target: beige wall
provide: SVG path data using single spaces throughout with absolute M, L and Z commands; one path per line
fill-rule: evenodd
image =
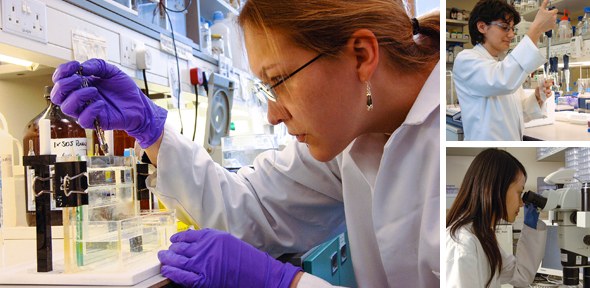
M 51 75 L 33 76 L 21 78 L 9 79 L 0 80 L 0 111 L 5 117 L 8 123 L 8 130 L 11 135 L 22 141 L 23 133 L 26 125 L 31 119 L 42 111 L 46 106 L 46 102 L 43 96 L 43 88 L 47 85 L 52 85 Z

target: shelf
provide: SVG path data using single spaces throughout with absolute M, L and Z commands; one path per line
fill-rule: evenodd
M 225 17 L 227 18 L 227 14 L 230 13 L 234 15 L 238 15 L 240 13 L 232 7 L 228 3 L 223 0 L 207 0 L 201 1 L 200 8 L 200 16 L 208 20 L 212 21 L 213 13 L 216 11 L 222 11 Z
M 446 42 L 449 43 L 449 42 L 464 43 L 468 43 L 471 41 L 468 39 L 462 39 L 450 38 L 446 38 Z
M 572 20 L 577 19 L 577 16 L 584 15 L 583 11 L 584 7 L 589 6 L 588 2 L 586 1 L 559 0 L 551 1 L 551 6 L 555 6 L 559 10 L 559 14 L 563 16 L 563 10 L 567 8 L 570 13 L 572 13 L 570 17 Z M 533 9 L 535 10 L 530 10 L 525 13 L 521 13 L 522 18 L 523 18 L 527 21 L 532 22 L 537 14 L 538 9 Z M 558 19 L 562 17 L 558 17 Z
M 565 160 L 565 152 L 566 148 L 562 147 L 554 147 L 550 153 L 548 154 L 538 158 L 537 161 L 542 162 L 564 162 Z
M 468 23 L 467 21 L 455 20 L 451 19 L 447 19 L 446 22 L 447 26 L 455 26 L 459 27 L 463 26 L 468 25 Z

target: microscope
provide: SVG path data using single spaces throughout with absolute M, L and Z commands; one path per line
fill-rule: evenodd
M 549 220 L 558 227 L 558 239 L 561 255 L 561 263 L 563 267 L 563 285 L 579 285 L 579 268 L 583 268 L 583 287 L 590 287 L 590 265 L 587 258 L 590 257 L 590 183 L 582 183 L 582 188 L 564 187 L 565 184 L 571 184 L 579 182 L 574 176 L 576 169 L 561 169 L 548 175 L 544 180 L 545 183 L 557 185 L 557 190 L 547 190 L 543 192 L 543 196 L 530 191 L 523 194 L 523 202 L 533 204 L 540 209 L 549 213 Z

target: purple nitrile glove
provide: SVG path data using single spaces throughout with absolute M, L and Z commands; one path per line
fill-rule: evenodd
M 131 78 L 114 66 L 100 59 L 91 59 L 81 64 L 75 60 L 59 66 L 53 75 L 54 88 L 51 92 L 51 101 L 60 106 L 62 111 L 68 115 L 77 118 L 80 125 L 85 128 L 94 129 L 94 120 L 97 119 L 104 130 L 123 130 L 136 139 L 142 148 L 146 148 L 156 142 L 163 132 L 167 111 L 156 105 L 144 95 Z M 87 80 L 88 87 L 83 87 L 83 78 Z M 81 75 L 76 74 L 81 69 Z
M 159 251 L 158 258 L 162 264 L 161 275 L 185 287 L 289 287 L 295 276 L 301 269 L 288 263 L 283 263 L 260 251 L 249 244 L 238 239 L 228 233 L 211 229 L 189 230 L 175 234 L 170 239 L 173 243 L 168 250 Z
M 530 203 L 527 203 L 524 207 L 524 224 L 531 228 L 536 229 L 539 216 L 539 212 L 536 206 Z

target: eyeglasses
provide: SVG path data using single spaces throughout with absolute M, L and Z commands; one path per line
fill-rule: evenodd
M 507 33 L 511 30 L 516 34 L 518 30 L 515 26 L 511 26 L 505 22 L 493 21 L 489 23 L 491 24 L 489 25 L 494 25 L 500 27 L 501 29 Z
M 315 57 L 291 73 L 287 76 L 282 78 L 278 81 L 272 85 L 263 83 L 262 82 L 258 82 L 254 84 L 254 93 L 261 101 L 266 102 L 265 98 L 271 101 L 276 102 L 278 97 L 273 89 L 282 84 L 287 80 L 321 57 L 324 54 L 320 54 Z

